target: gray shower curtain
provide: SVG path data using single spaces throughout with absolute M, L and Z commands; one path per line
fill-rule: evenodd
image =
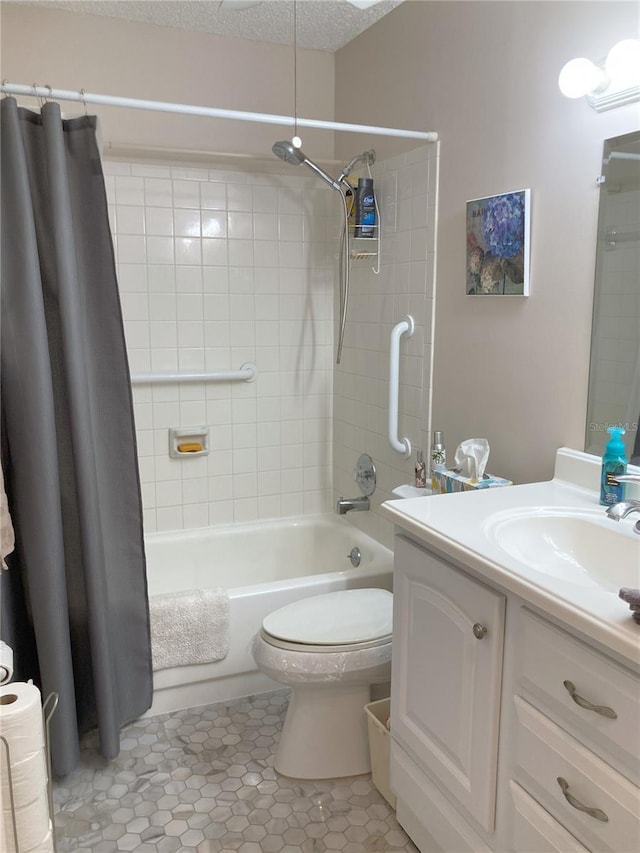
M 148 609 L 140 496 L 130 384 L 102 169 L 95 134 L 95 116 L 62 120 L 58 103 L 46 103 L 40 114 L 20 108 L 12 97 L 1 102 L 2 284 L 0 326 L 3 466 L 16 536 L 16 552 L 8 558 L 9 571 L 2 573 L 2 638 L 14 644 L 20 678 L 34 677 L 45 696 L 56 690 L 60 702 L 52 721 L 52 756 L 55 775 L 65 775 L 78 764 L 79 736 L 97 726 L 102 754 L 107 760 L 118 755 L 120 726 L 142 714 L 151 705 L 152 683 Z

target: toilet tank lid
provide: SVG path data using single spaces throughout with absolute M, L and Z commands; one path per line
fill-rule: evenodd
M 314 596 L 291 603 L 269 614 L 263 621 L 263 629 L 272 636 L 282 640 L 309 645 L 337 645 L 366 642 L 390 636 L 392 631 L 392 594 L 384 589 L 355 589 L 338 591 Z

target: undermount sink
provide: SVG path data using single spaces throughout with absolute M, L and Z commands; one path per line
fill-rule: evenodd
M 632 524 L 614 521 L 605 517 L 605 509 L 576 511 L 551 508 L 532 508 L 527 510 L 500 513 L 486 520 L 485 532 L 489 539 L 512 557 L 532 569 L 581 586 L 593 586 L 616 593 L 621 587 L 640 588 L 640 536 L 632 532 Z

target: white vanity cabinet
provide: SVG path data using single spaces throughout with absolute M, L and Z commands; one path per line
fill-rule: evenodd
M 418 765 L 426 769 L 445 786 L 484 829 L 491 831 L 494 825 L 499 716 L 501 689 L 505 597 L 434 557 L 405 538 L 398 536 L 396 540 L 396 569 L 394 577 L 393 697 L 394 735 Z
M 521 853 L 604 851 L 611 853 L 639 853 L 640 839 L 640 678 L 632 661 L 623 661 L 552 619 L 514 593 L 484 580 L 479 573 L 399 534 L 395 545 L 391 781 L 398 800 L 397 817 L 422 851 Z

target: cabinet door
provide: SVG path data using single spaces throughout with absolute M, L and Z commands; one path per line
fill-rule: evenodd
M 494 827 L 505 600 L 503 596 L 400 536 L 396 536 L 395 553 L 392 702 L 392 731 L 416 761 L 427 769 L 436 782 L 448 790 L 488 832 Z

